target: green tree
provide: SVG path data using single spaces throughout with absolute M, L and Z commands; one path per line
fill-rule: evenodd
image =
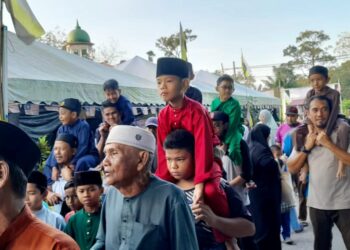
M 283 64 L 278 67 L 273 67 L 274 78 L 270 76 L 266 78 L 268 79 L 262 81 L 265 85 L 267 89 L 273 89 L 282 87 L 283 88 L 291 88 L 296 87 L 298 86 L 297 79 L 297 75 L 294 74 L 294 69 L 288 65 L 284 64 Z
M 341 57 L 342 56 L 348 56 L 350 53 L 350 32 L 343 32 L 345 33 L 340 34 L 338 39 L 336 43 L 335 52 L 335 54 Z
M 300 33 L 296 40 L 296 45 L 290 45 L 282 51 L 284 56 L 292 57 L 293 59 L 287 63 L 302 69 L 309 68 L 319 63 L 323 64 L 326 63 L 330 63 L 335 61 L 335 57 L 328 53 L 330 46 L 325 46 L 325 42 L 330 41 L 330 37 L 322 31 L 311 31 L 307 30 Z
M 43 43 L 62 50 L 66 42 L 67 35 L 60 27 L 56 26 L 53 30 L 46 32 L 45 35 L 40 38 L 39 41 Z
M 146 53 L 148 57 L 148 61 L 153 62 L 153 58 L 157 55 L 151 50 L 150 50 L 147 52 Z
M 350 99 L 350 60 L 343 63 L 338 67 L 332 68 L 330 69 L 329 73 L 331 80 L 331 82 L 340 82 L 341 86 L 342 97 L 346 99 Z
M 255 84 L 254 83 L 256 82 L 255 77 L 251 74 L 250 73 L 247 79 L 246 79 L 242 73 L 243 72 L 239 72 L 236 74 L 235 81 L 236 81 L 240 83 L 242 83 L 248 87 L 253 89 L 256 90 L 257 90 L 257 88 Z
M 180 37 L 179 32 L 166 37 L 166 36 L 158 38 L 155 45 L 158 48 L 164 53 L 164 56 L 175 57 L 180 57 Z M 185 33 L 186 41 L 187 44 L 197 38 L 197 35 L 192 34 L 192 30 L 190 29 L 185 29 L 183 32 Z

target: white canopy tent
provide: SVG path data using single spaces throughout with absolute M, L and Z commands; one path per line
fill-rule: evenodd
M 280 106 L 280 101 L 279 99 L 260 92 L 247 87 L 241 84 L 235 83 L 235 91 L 233 96 L 238 99 L 241 105 L 246 105 L 249 101 L 252 105 L 267 106 Z M 125 72 L 145 79 L 149 81 L 155 81 L 156 69 L 156 64 L 148 61 L 136 55 L 135 57 L 118 65 L 114 66 L 117 69 Z M 203 103 L 209 105 L 212 101 L 217 95 L 215 88 L 216 84 L 216 81 L 219 76 L 212 73 L 205 71 L 201 70 L 195 73 L 195 78 L 191 81 L 191 85 L 197 88 L 202 91 L 203 97 Z

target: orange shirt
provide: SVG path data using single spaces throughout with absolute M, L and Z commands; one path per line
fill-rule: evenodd
M 33 216 L 26 205 L 21 212 L 9 226 L 1 236 L 0 234 L 0 250 L 52 250 L 79 250 L 79 247 L 74 241 L 71 237 L 56 229 L 50 226 L 45 224 L 38 219 Z

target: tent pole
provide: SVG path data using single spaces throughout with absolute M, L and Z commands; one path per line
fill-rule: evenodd
M 3 24 L 3 0 L 0 0 L 0 120 L 5 120 L 5 111 L 4 106 L 5 102 L 4 97 L 4 76 L 3 67 L 4 53 L 3 55 L 4 49 L 4 43 Z

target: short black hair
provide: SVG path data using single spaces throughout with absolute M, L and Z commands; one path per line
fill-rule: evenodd
M 234 82 L 234 81 L 232 77 L 226 74 L 225 74 L 221 76 L 217 79 L 217 86 L 218 86 L 222 83 L 220 82 L 226 81 L 230 82 L 232 85 Z
M 314 74 L 319 74 L 323 76 L 323 77 L 327 79 L 328 77 L 328 69 L 326 67 L 318 65 L 316 65 L 309 69 L 309 77 Z
M 106 108 L 111 108 L 109 107 L 115 108 L 118 113 L 120 113 L 116 106 L 116 104 L 109 101 L 110 100 L 106 100 L 104 101 L 103 101 L 101 105 L 102 107 L 102 111 Z
M 281 147 L 279 145 L 275 144 L 270 146 L 271 151 L 275 151 L 280 150 L 281 152 Z
M 106 81 L 105 81 L 103 85 L 103 87 L 104 91 L 109 90 L 119 90 L 119 83 L 114 79 L 110 79 Z
M 305 109 L 308 110 L 310 109 L 310 105 L 312 101 L 317 100 L 319 100 L 327 103 L 328 107 L 331 112 L 332 108 L 332 103 L 330 99 L 325 96 L 312 96 L 312 97 L 308 99 L 306 104 L 305 105 Z
M 9 173 L 12 189 L 14 193 L 17 197 L 21 199 L 25 198 L 26 194 L 27 178 L 26 176 L 20 167 L 11 161 L 7 160 L 3 157 L 0 154 L 0 160 L 4 161 L 8 164 L 9 168 Z
M 193 157 L 194 155 L 194 141 L 195 143 L 194 137 L 191 133 L 183 129 L 177 129 L 179 130 L 175 130 L 168 134 L 164 142 L 164 149 L 182 149 L 188 151 Z

